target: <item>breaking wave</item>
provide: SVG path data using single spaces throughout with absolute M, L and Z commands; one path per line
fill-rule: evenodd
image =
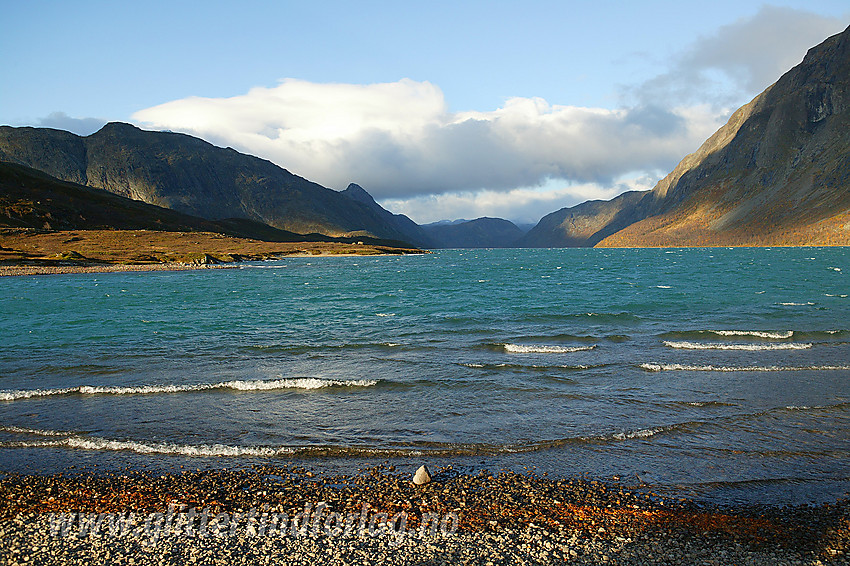
M 664 345 L 672 348 L 679 349 L 710 350 L 714 349 L 719 350 L 745 350 L 750 351 L 773 350 L 791 350 L 808 349 L 812 347 L 812 343 L 789 343 L 767 344 L 739 344 L 717 343 L 700 343 L 685 341 L 663 341 Z
M 66 395 L 146 395 L 231 389 L 238 391 L 264 391 L 286 389 L 300 389 L 309 390 L 333 387 L 368 387 L 376 385 L 380 380 L 331 380 L 315 378 L 290 378 L 286 379 L 262 380 L 236 380 L 207 384 L 127 386 L 90 386 L 86 385 L 67 388 L 24 390 L 8 390 L 0 391 L 0 401 L 12 401 L 33 398 Z
M 510 353 L 569 353 L 583 351 L 587 351 L 595 349 L 597 345 L 585 346 L 565 346 L 543 345 L 530 345 L 504 344 L 504 351 Z
M 728 330 L 712 330 L 711 332 L 720 336 L 749 336 L 768 339 L 786 339 L 790 338 L 794 335 L 794 331 L 750 331 Z
M 644 439 L 660 434 L 689 429 L 693 423 L 682 423 L 666 426 L 595 435 L 503 444 L 480 443 L 419 442 L 390 446 L 342 445 L 245 446 L 239 446 L 216 443 L 186 444 L 132 440 L 120 440 L 97 437 L 89 437 L 79 433 L 40 430 L 17 427 L 2 427 L 0 431 L 12 432 L 46 437 L 32 440 L 0 441 L 0 448 L 65 448 L 75 450 L 130 452 L 147 455 L 166 455 L 192 457 L 278 457 L 295 456 L 320 457 L 383 456 L 455 456 L 533 452 L 578 444 L 603 444 Z
M 829 371 L 850 370 L 850 366 L 841 365 L 835 366 L 764 366 L 723 366 L 701 365 L 665 364 L 643 363 L 638 366 L 647 371 L 655 372 L 666 371 L 695 371 L 718 372 L 769 372 L 792 371 Z

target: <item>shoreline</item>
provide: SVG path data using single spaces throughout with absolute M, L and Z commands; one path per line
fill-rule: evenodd
M 389 559 L 397 563 L 486 563 L 671 564 L 791 563 L 806 564 L 847 563 L 850 544 L 850 503 L 845 500 L 825 505 L 720 507 L 630 490 L 616 483 L 586 478 L 556 479 L 530 473 L 509 472 L 464 474 L 449 466 L 433 470 L 433 482 L 415 487 L 411 474 L 385 464 L 346 475 L 331 475 L 297 466 L 257 466 L 250 470 L 199 470 L 159 475 L 127 470 L 69 475 L 3 474 L 0 480 L 0 550 L 17 560 L 62 556 L 62 563 L 87 563 L 108 557 L 115 564 L 152 553 L 167 557 L 158 563 L 179 564 L 230 556 L 226 563 L 251 563 L 268 558 L 276 563 L 299 563 L 306 558 L 319 563 L 367 564 Z M 132 512 L 139 514 L 138 529 L 123 537 L 70 529 L 67 536 L 50 535 L 50 520 L 59 514 L 78 513 L 77 519 L 101 517 L 104 522 Z M 342 533 L 321 522 L 333 513 L 367 517 L 373 530 Z M 311 528 L 258 530 L 258 521 L 285 515 L 294 519 L 300 515 Z M 198 534 L 198 516 L 226 518 L 227 530 Z M 143 530 L 141 525 L 170 515 L 180 525 L 168 532 Z M 447 517 L 453 513 L 458 519 L 455 530 L 426 529 L 428 517 Z M 398 527 L 403 513 L 405 529 Z
M 316 241 L 272 242 L 232 237 L 219 233 L 197 232 L 174 232 L 139 230 L 87 230 L 51 231 L 0 229 L 0 276 L 41 275 L 87 273 L 162 271 L 181 271 L 199 269 L 238 267 L 240 262 L 276 260 L 294 257 L 365 256 L 419 254 L 428 252 L 415 248 L 393 247 L 375 242 L 354 241 L 350 243 Z
M 240 265 L 243 261 L 233 261 L 214 263 L 190 263 L 180 262 L 137 264 L 80 264 L 50 265 L 0 264 L 0 277 L 100 273 L 141 272 L 168 271 L 186 271 L 212 269 L 240 269 Z M 248 259 L 244 261 L 278 261 L 290 258 L 358 257 L 370 256 L 417 255 L 423 253 L 429 253 L 424 251 L 415 253 L 405 251 L 405 253 L 394 253 L 390 252 L 367 254 L 353 252 L 349 253 L 329 253 L 325 252 L 313 253 L 308 252 L 287 254 L 279 257 L 271 257 L 259 259 Z
M 78 265 L 0 265 L 0 277 L 76 274 L 163 271 L 184 271 L 206 269 L 229 269 L 238 268 L 237 265 L 224 264 L 204 265 L 196 265 L 180 263 L 167 263 L 163 264 L 130 264 Z

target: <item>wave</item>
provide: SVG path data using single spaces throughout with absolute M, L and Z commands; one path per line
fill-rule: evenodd
M 246 345 L 240 347 L 241 350 L 248 353 L 255 352 L 260 352 L 264 354 L 286 353 L 294 355 L 312 353 L 319 353 L 327 351 L 346 350 L 361 350 L 376 349 L 381 350 L 389 348 L 394 348 L 404 345 L 400 343 L 386 341 L 388 342 L 381 342 L 348 343 L 338 344 L 318 344 L 314 345 L 298 344 L 268 344 Z
M 75 434 L 72 432 L 57 431 L 51 430 L 33 429 L 24 427 L 0 425 L 0 432 L 41 436 L 69 436 Z
M 813 302 L 800 303 L 798 302 L 780 302 L 775 304 L 782 306 L 813 306 L 816 304 Z
M 565 346 L 543 345 L 531 345 L 503 344 L 504 350 L 509 353 L 569 353 L 583 351 L 587 351 L 595 349 L 597 345 L 585 346 Z
M 676 349 L 684 349 L 707 350 L 713 349 L 722 350 L 746 350 L 750 351 L 773 350 L 792 350 L 807 349 L 811 348 L 813 344 L 809 343 L 789 343 L 767 344 L 739 344 L 717 343 L 698 343 L 686 341 L 663 341 L 664 345 Z
M 712 330 L 711 332 L 720 336 L 749 336 L 770 339 L 786 339 L 790 338 L 794 335 L 794 331 L 750 331 L 728 330 Z
M 19 428 L 13 432 L 39 435 L 47 438 L 35 440 L 0 441 L 0 448 L 65 448 L 75 450 L 135 452 L 144 455 L 167 455 L 193 457 L 281 457 L 294 456 L 317 457 L 349 457 L 376 456 L 383 457 L 488 455 L 533 452 L 579 444 L 602 444 L 644 439 L 660 434 L 686 430 L 694 423 L 684 423 L 673 425 L 596 435 L 500 444 L 480 443 L 417 442 L 383 446 L 353 445 L 238 446 L 216 443 L 186 444 L 88 437 L 82 434 Z M 5 427 L 5 430 L 18 427 Z
M 665 364 L 643 363 L 638 366 L 647 371 L 655 372 L 666 371 L 695 371 L 718 372 L 769 372 L 792 371 L 833 371 L 850 370 L 850 366 L 841 365 L 837 366 L 829 366 L 825 365 L 821 366 L 814 365 L 810 366 L 723 366 L 701 365 Z
M 470 368 L 477 369 L 486 369 L 490 370 L 497 369 L 506 369 L 523 370 L 538 371 L 561 370 L 583 370 L 604 367 L 608 364 L 574 364 L 552 365 L 530 365 L 502 363 L 495 364 L 475 363 L 460 363 L 459 365 Z
M 229 389 L 240 391 L 265 391 L 285 389 L 304 389 L 309 390 L 333 387 L 370 387 L 378 384 L 379 380 L 333 380 L 314 378 L 290 378 L 286 379 L 262 380 L 234 380 L 209 384 L 122 386 L 91 386 L 85 385 L 67 388 L 24 390 L 8 390 L 0 391 L 0 401 L 11 401 L 41 397 L 68 395 L 149 395 Z
M 733 336 L 759 338 L 767 340 L 784 340 L 789 339 L 800 333 L 789 330 L 689 330 L 687 331 L 676 331 L 666 332 L 660 335 L 666 338 L 710 338 L 714 336 L 729 337 Z

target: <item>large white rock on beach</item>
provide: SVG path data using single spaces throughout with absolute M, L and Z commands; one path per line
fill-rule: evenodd
M 432 478 L 426 466 L 422 465 L 415 473 L 413 479 L 413 483 L 416 485 L 423 485 L 431 482 Z

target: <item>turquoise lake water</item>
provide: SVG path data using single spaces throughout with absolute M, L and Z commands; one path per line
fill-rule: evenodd
M 827 502 L 850 492 L 850 264 L 847 248 L 705 249 L 448 250 L 419 256 L 298 258 L 219 270 L 0 278 L 0 470 L 42 472 L 87 468 L 241 467 L 261 463 L 306 463 L 320 469 L 347 471 L 367 463 L 389 460 L 401 466 L 453 464 L 470 470 L 532 467 L 561 477 L 587 474 L 699 497 L 726 501 Z

